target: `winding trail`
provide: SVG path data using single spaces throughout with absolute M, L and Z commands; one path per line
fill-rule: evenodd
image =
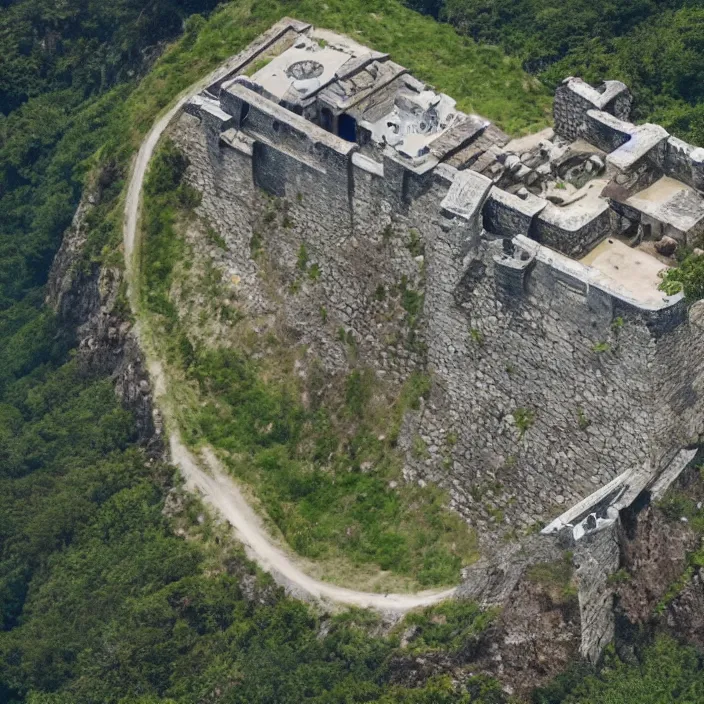
M 259 517 L 247 502 L 236 483 L 209 448 L 203 450 L 202 463 L 185 447 L 177 431 L 168 428 L 168 422 L 165 427 L 168 437 L 172 462 L 182 472 L 189 490 L 200 494 L 205 502 L 218 511 L 233 527 L 239 540 L 244 544 L 248 556 L 267 572 L 292 595 L 298 598 L 371 608 L 386 612 L 402 613 L 415 608 L 427 606 L 452 597 L 456 590 L 428 591 L 411 594 L 382 594 L 359 591 L 336 586 L 316 579 L 304 573 L 296 563 L 294 558 L 275 544 Z M 160 137 L 186 102 L 208 85 L 224 76 L 233 68 L 228 62 L 184 91 L 169 110 L 158 118 L 143 141 L 133 164 L 127 191 L 123 229 L 123 242 L 130 301 L 135 315 L 139 310 L 138 294 L 139 270 L 139 220 L 142 189 L 147 168 Z M 141 327 L 138 320 L 134 332 L 140 340 L 151 378 L 155 402 L 163 398 L 167 390 L 167 377 L 160 362 L 145 343 Z M 163 413 L 168 411 L 167 404 L 161 403 Z

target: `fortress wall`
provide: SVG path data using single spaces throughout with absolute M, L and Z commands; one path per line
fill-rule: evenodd
M 597 210 L 586 215 L 577 216 L 552 204 L 548 204 L 534 219 L 530 233 L 534 239 L 544 245 L 575 258 L 581 258 L 596 244 L 611 232 L 611 216 L 608 204 L 604 202 L 601 206 L 601 213 Z
M 679 449 L 699 443 L 704 413 L 704 367 L 701 363 L 704 353 L 704 302 L 697 302 L 690 308 L 684 323 L 657 338 L 653 357 L 652 380 L 654 402 L 652 449 L 651 463 L 655 466 L 662 467 L 673 458 Z
M 200 211 L 226 239 L 229 248 L 222 261 L 228 272 L 242 277 L 242 300 L 252 313 L 277 312 L 331 371 L 348 371 L 349 344 L 338 339 L 340 326 L 351 333 L 359 360 L 400 385 L 412 371 L 430 370 L 436 383 L 422 411 L 408 418 L 401 438 L 408 451 L 407 477 L 436 482 L 450 489 L 454 506 L 488 534 L 549 519 L 629 468 L 662 462 L 679 448 L 704 411 L 688 390 L 700 384 L 690 352 L 703 344 L 672 311 L 647 317 L 540 261 L 533 261 L 516 276 L 497 263 L 503 244 L 482 234 L 481 208 L 469 219 L 449 217 L 439 206 L 447 192 L 449 175 L 439 168 L 424 177 L 394 169 L 393 160 L 385 160 L 383 178 L 376 165 L 363 168 L 350 161 L 344 204 L 339 187 L 330 187 L 328 174 L 306 165 L 283 163 L 286 200 L 269 197 L 251 183 L 258 151 L 224 145 L 211 153 L 202 126 L 192 116 L 182 116 L 174 133 L 192 160 L 187 177 L 204 193 Z M 398 296 L 402 280 L 409 289 L 425 294 L 424 315 L 413 335 Z M 260 261 L 251 260 L 249 244 L 254 230 L 261 234 L 266 257 L 278 277 L 272 280 Z M 296 266 L 301 244 L 305 244 L 309 261 L 321 267 L 317 281 Z M 418 434 L 428 450 L 420 456 L 409 450 Z M 417 246 L 408 248 L 419 237 L 425 256 L 417 262 Z M 278 289 L 278 301 L 271 300 L 272 282 Z
M 554 129 L 557 134 L 572 141 L 581 136 L 584 128 L 584 121 L 587 111 L 594 108 L 593 103 L 575 92 L 568 86 L 563 84 L 556 89 L 553 106 Z
M 627 143 L 631 138 L 629 131 L 631 124 L 617 119 L 605 112 L 592 109 L 585 113 L 584 118 L 583 130 L 581 136 L 587 141 L 608 154 Z
M 670 136 L 666 143 L 665 157 L 663 167 L 665 174 L 679 180 L 696 189 L 704 190 L 704 151 L 675 137 Z
M 531 231 L 532 222 L 535 216 L 547 206 L 547 201 L 531 194 L 524 200 L 517 196 L 497 188 L 493 188 L 483 210 L 484 226 L 491 233 L 504 237 L 512 237 L 518 234 L 528 235 Z
M 553 106 L 554 129 L 556 133 L 572 141 L 580 137 L 584 137 L 590 129 L 586 112 L 590 110 L 599 110 L 614 116 L 619 120 L 627 120 L 630 113 L 632 98 L 625 85 L 615 81 L 606 81 L 599 90 L 593 88 L 579 79 L 568 78 L 556 89 Z
M 291 18 L 285 17 L 260 35 L 239 54 L 233 58 L 231 63 L 232 69 L 224 76 L 208 87 L 208 92 L 215 96 L 219 95 L 221 87 L 235 76 L 241 73 L 249 64 L 253 63 L 264 54 L 278 54 L 295 43 L 301 33 L 305 33 L 311 25 Z
M 591 310 L 584 290 L 555 275 L 550 266 L 537 261 L 526 277 L 524 297 L 514 298 L 509 306 L 501 302 L 496 287 L 496 255 L 501 254 L 501 243 L 480 240 L 464 264 L 453 245 L 441 239 L 428 264 L 428 294 L 425 317 L 435 320 L 434 334 L 428 338 L 430 363 L 439 380 L 435 397 L 424 413 L 420 434 L 439 449 L 436 465 L 416 464 L 415 471 L 424 478 L 451 484 L 458 509 L 486 524 L 499 509 L 514 525 L 527 526 L 590 493 L 629 467 L 646 463 L 651 423 L 649 372 L 651 337 L 647 327 L 636 320 L 626 322 L 615 341 L 609 311 Z M 514 414 L 522 409 L 533 418 L 525 432 L 517 428 Z M 594 347 L 610 339 L 615 351 L 597 352 Z M 457 443 L 449 446 L 447 437 L 457 435 Z
M 691 186 L 693 185 L 692 180 L 692 167 L 691 152 L 695 149 L 692 145 L 687 143 L 680 139 L 670 136 L 667 141 L 665 159 L 663 167 L 666 174 Z
M 242 302 L 254 316 L 280 308 L 291 329 L 297 330 L 302 344 L 310 344 L 330 371 L 344 371 L 348 349 L 338 339 L 340 327 L 349 332 L 360 356 L 389 378 L 402 382 L 412 371 L 425 367 L 422 352 L 408 348 L 407 315 L 398 302 L 398 285 L 405 279 L 408 289 L 423 291 L 423 267 L 405 246 L 410 234 L 397 225 L 392 205 L 387 199 L 389 186 L 382 177 L 351 164 L 343 182 L 270 147 L 254 145 L 251 156 L 222 142 L 216 152 L 210 151 L 203 127 L 196 118 L 183 114 L 172 134 L 192 162 L 186 176 L 204 195 L 198 212 L 226 239 L 228 250 L 223 261 L 230 275 L 241 276 Z M 252 183 L 262 167 L 261 158 L 277 164 L 276 172 L 286 198 L 272 198 Z M 276 271 L 276 280 L 267 279 L 268 264 L 251 259 L 250 242 L 255 231 L 259 234 L 266 257 Z M 304 244 L 309 262 L 306 272 L 298 269 L 298 254 Z M 309 269 L 315 263 L 321 272 L 317 281 L 310 278 Z M 279 300 L 275 304 L 271 299 L 272 283 L 278 288 Z M 443 196 L 436 194 L 431 200 L 438 203 Z M 326 311 L 327 322 L 322 320 L 321 309 Z

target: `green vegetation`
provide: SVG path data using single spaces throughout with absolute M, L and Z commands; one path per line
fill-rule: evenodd
M 173 480 L 172 469 L 147 459 L 136 446 L 133 418 L 116 404 L 109 380 L 90 377 L 70 357 L 71 331 L 61 329 L 43 304 L 48 267 L 87 181 L 97 202 L 88 220 L 88 241 L 82 266 L 87 270 L 104 260 L 119 265 L 121 195 L 130 157 L 156 115 L 181 91 L 286 13 L 346 32 L 385 51 L 427 80 L 460 99 L 460 108 L 481 112 L 516 133 L 545 123 L 548 93 L 494 47 L 480 47 L 390 1 L 229 3 L 207 18 L 193 14 L 213 8 L 207 0 L 92 3 L 16 0 L 3 2 L 0 12 L 0 303 L 0 701 L 16 704 L 167 704 L 212 701 L 257 704 L 364 702 L 422 704 L 494 704 L 505 700 L 496 683 L 478 676 L 456 685 L 449 676 L 436 676 L 411 689 L 395 682 L 412 652 L 447 651 L 451 656 L 475 643 L 490 617 L 469 604 L 449 604 L 409 618 L 418 629 L 404 649 L 396 636 L 371 638 L 366 614 L 318 615 L 280 593 L 246 561 L 190 499 L 169 519 L 163 511 Z M 415 377 L 386 415 L 388 436 L 369 436 L 368 412 L 378 412 L 379 395 L 368 391 L 364 370 L 339 385 L 337 406 L 306 405 L 277 378 L 262 380 L 262 369 L 241 354 L 205 353 L 185 336 L 174 336 L 172 358 L 185 365 L 192 385 L 212 371 L 244 411 L 210 405 L 188 424 L 195 432 L 248 429 L 228 459 L 252 467 L 256 459 L 279 464 L 271 478 L 271 506 L 281 505 L 285 520 L 290 507 L 282 498 L 321 480 L 334 505 L 339 462 L 345 464 L 360 506 L 343 506 L 346 518 L 366 511 L 360 536 L 388 535 L 390 515 L 368 502 L 367 488 L 393 507 L 383 468 L 392 466 L 399 408 L 418 406 L 429 385 L 426 377 Z M 609 656 L 602 671 L 579 670 L 535 695 L 538 703 L 694 702 L 703 700 L 701 656 L 662 637 L 632 665 Z M 682 95 L 684 103 L 661 101 L 653 87 L 654 110 L 669 110 L 673 124 L 686 136 L 702 129 L 701 108 L 692 100 L 702 84 L 697 77 L 697 8 L 678 9 L 659 19 L 663 29 L 644 48 L 641 70 L 647 82 L 665 65 L 664 94 Z M 169 150 L 156 168 L 149 199 L 166 207 L 144 222 L 154 237 L 145 254 L 155 286 L 145 294 L 147 305 L 178 331 L 176 313 L 167 294 L 182 252 L 177 223 L 197 203 L 197 195 L 171 179 L 184 165 Z M 429 584 L 446 578 L 467 546 L 452 549 L 439 507 L 434 523 L 414 529 L 444 547 L 446 564 L 422 564 Z M 343 423 L 351 431 L 343 447 L 326 448 L 327 428 L 310 430 L 319 417 L 336 427 Z M 598 27 L 629 10 L 628 4 L 598 13 L 590 33 L 611 41 Z M 144 78 L 157 44 L 184 30 L 179 43 L 167 48 Z M 310 462 L 312 448 L 333 455 L 324 465 Z M 300 438 L 295 448 L 280 442 L 278 432 Z M 414 493 L 397 498 L 404 510 L 417 499 Z M 252 238 L 252 252 L 261 252 L 261 235 Z M 381 560 L 394 553 L 381 540 Z M 362 541 L 357 553 L 367 560 L 370 554 Z M 161 233 L 175 234 L 173 242 L 158 241 Z M 681 63 L 669 61 L 682 47 Z M 506 30 L 517 28 L 507 15 Z
M 692 551 L 687 557 L 686 567 L 681 575 L 669 588 L 656 607 L 656 612 L 661 614 L 691 581 L 696 571 L 704 566 L 704 547 L 701 543 L 701 539 L 704 538 L 704 511 L 702 507 L 701 495 L 695 498 L 690 490 L 689 492 L 672 487 L 657 505 L 667 520 L 673 523 L 686 524 L 687 529 L 692 531 L 700 540 L 699 548 Z M 704 473 L 704 468 L 699 468 L 700 478 Z
M 423 256 L 425 252 L 425 247 L 418 231 L 414 229 L 410 229 L 410 237 L 406 246 L 408 250 L 413 257 Z
M 704 9 L 700 3 L 683 0 L 639 0 L 618 3 L 611 0 L 574 0 L 567 6 L 559 0 L 407 0 L 408 5 L 448 21 L 462 33 L 484 44 L 501 46 L 507 53 L 520 59 L 524 67 L 552 89 L 567 76 L 578 75 L 593 84 L 605 78 L 623 80 L 635 94 L 635 118 L 660 123 L 677 135 L 698 144 L 704 144 L 704 64 L 701 59 L 704 42 Z
M 670 268 L 662 273 L 662 281 L 659 288 L 668 295 L 673 295 L 683 291 L 688 301 L 692 302 L 704 298 L 704 255 L 698 255 L 690 252 L 681 257 L 677 267 Z
M 49 346 L 0 395 L 0 627 L 0 700 L 12 704 L 77 704 L 135 702 L 190 704 L 213 692 L 213 700 L 247 704 L 318 702 L 406 702 L 470 701 L 467 688 L 438 677 L 411 689 L 390 682 L 395 662 L 406 656 L 395 637 L 369 637 L 369 615 L 353 612 L 336 617 L 316 616 L 304 604 L 287 598 L 251 566 L 222 530 L 203 518 L 197 501 L 184 496 L 164 516 L 165 498 L 172 484 L 172 468 L 148 460 L 133 444 L 135 432 L 132 416 L 118 406 L 110 381 L 87 378 L 73 361 L 60 366 L 65 355 Z M 457 633 L 477 636 L 490 617 L 472 604 L 457 604 L 448 619 Z M 455 650 L 453 636 L 431 625 L 418 644 Z M 495 682 L 469 679 L 469 691 L 498 691 Z M 27 335 L 0 339 L 0 350 L 15 349 Z M 499 700 L 472 696 L 471 701 L 488 704 Z M 174 527 L 188 537 L 176 537 Z
M 470 330 L 470 335 L 474 343 L 480 346 L 484 344 L 484 336 L 482 332 L 476 328 L 472 327 Z
M 558 597 L 566 600 L 575 599 L 577 596 L 577 589 L 573 582 L 573 575 L 574 571 L 572 563 L 572 553 L 566 552 L 561 559 L 553 562 L 536 564 L 529 568 L 527 572 L 527 577 L 530 581 L 547 586 L 556 590 Z
M 598 702 L 613 704 L 688 704 L 704 701 L 704 684 L 702 655 L 693 648 L 683 646 L 667 636 L 659 636 L 654 643 L 640 651 L 637 661 L 625 662 L 617 657 L 612 650 L 608 650 L 602 667 L 597 671 L 585 665 L 577 666 L 555 680 L 550 686 L 537 690 L 532 697 L 533 704 L 592 704 Z
M 409 486 L 401 477 L 402 455 L 396 446 L 403 414 L 430 390 L 428 377 L 413 375 L 398 398 L 390 397 L 387 389 L 369 369 L 355 369 L 346 379 L 334 381 L 312 367 L 305 382 L 294 373 L 294 366 L 304 361 L 304 352 L 271 336 L 253 341 L 269 353 L 252 355 L 254 349 L 216 348 L 195 342 L 186 335 L 170 293 L 174 275 L 184 258 L 190 260 L 175 220 L 189 218 L 197 197 L 181 181 L 186 162 L 171 143 L 164 143 L 153 160 L 145 186 L 145 241 L 142 254 L 143 303 L 159 333 L 162 352 L 196 395 L 190 404 L 179 403 L 179 416 L 185 439 L 194 446 L 206 442 L 219 449 L 232 472 L 252 487 L 266 514 L 298 554 L 330 565 L 329 577 L 354 579 L 353 568 L 375 565 L 383 574 L 371 576 L 375 588 L 388 588 L 390 584 L 432 586 L 456 582 L 461 566 L 476 558 L 475 536 L 458 517 L 445 508 L 446 496 L 437 488 Z M 422 296 L 404 287 L 408 313 L 417 316 Z M 308 251 L 302 243 L 297 254 L 297 270 L 311 272 Z M 342 341 L 354 348 L 354 340 L 342 329 Z M 305 396 L 316 401 L 307 405 L 299 400 Z
M 371 638 L 355 619 L 317 617 L 301 604 L 284 598 L 253 570 L 207 519 L 201 527 L 197 503 L 189 500 L 177 520 L 180 538 L 162 512 L 173 470 L 148 460 L 134 445 L 135 430 L 131 416 L 117 406 L 109 381 L 90 378 L 68 359 L 71 331 L 59 329 L 53 316 L 42 308 L 48 267 L 87 181 L 97 202 L 88 218 L 88 240 L 81 266 L 88 270 L 104 260 L 119 266 L 121 195 L 131 155 L 157 114 L 182 90 L 292 9 L 283 3 L 226 5 L 209 19 L 188 14 L 211 9 L 207 1 L 85 3 L 20 0 L 2 5 L 0 19 L 3 55 L 0 71 L 0 371 L 0 701 L 54 704 L 101 702 L 190 702 L 208 699 L 235 702 L 414 702 L 469 701 L 466 689 L 440 677 L 411 689 L 390 683 L 391 664 L 398 654 L 394 639 Z M 168 147 L 153 171 L 148 198 L 161 206 L 144 223 L 151 237 L 144 254 L 153 284 L 145 301 L 167 321 L 176 319 L 167 294 L 182 250 L 176 220 L 195 206 L 198 195 L 177 183 L 185 164 Z M 498 89 L 510 75 L 518 86 L 523 74 L 496 50 L 478 52 L 444 27 L 436 38 L 455 81 L 464 77 L 469 60 L 499 56 L 502 77 L 463 99 L 482 109 L 520 129 L 543 120 L 545 103 L 530 111 L 530 88 L 523 108 L 514 111 Z M 391 2 L 367 6 L 308 2 L 299 9 L 318 22 L 356 32 L 356 22 L 382 38 L 388 18 L 412 17 L 416 39 L 434 26 Z M 184 29 L 180 42 L 166 49 L 149 74 L 138 82 L 156 43 Z M 174 340 L 174 354 L 197 370 L 201 352 L 183 335 Z M 416 53 L 413 41 L 400 34 L 387 38 L 430 66 L 433 52 Z M 427 385 L 418 379 L 400 402 L 413 405 L 415 393 Z M 431 582 L 447 567 L 433 564 L 431 555 L 425 570 Z M 255 599 L 245 597 L 242 579 L 256 578 Z M 265 404 L 278 396 L 268 388 L 262 394 Z M 442 60 L 425 77 L 440 76 Z M 456 559 L 440 550 L 440 561 Z
M 516 426 L 520 432 L 520 436 L 523 437 L 527 431 L 532 427 L 535 421 L 535 410 L 523 407 L 519 407 L 513 411 L 512 415 Z
M 413 635 L 410 647 L 413 652 L 419 654 L 434 651 L 469 654 L 476 648 L 479 636 L 490 626 L 495 616 L 493 611 L 483 611 L 473 602 L 454 600 L 408 615 L 404 620 L 403 628 L 413 627 Z

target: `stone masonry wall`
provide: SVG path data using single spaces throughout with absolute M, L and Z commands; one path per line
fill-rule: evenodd
M 360 360 L 399 385 L 415 370 L 433 373 L 433 392 L 422 410 L 407 419 L 403 435 L 408 450 L 406 474 L 411 481 L 433 481 L 450 489 L 453 506 L 487 536 L 547 520 L 629 468 L 663 463 L 696 433 L 703 409 L 699 375 L 693 362 L 704 354 L 702 330 L 686 322 L 673 332 L 656 331 L 643 317 L 601 303 L 592 291 L 560 278 L 551 267 L 539 262 L 526 271 L 524 295 L 508 296 L 496 283 L 496 257 L 503 245 L 483 232 L 480 219 L 453 219 L 439 207 L 450 186 L 449 172 L 440 168 L 424 178 L 402 174 L 386 159 L 384 178 L 351 164 L 348 189 L 330 188 L 327 175 L 280 153 L 269 157 L 279 160 L 285 199 L 273 199 L 253 185 L 253 150 L 209 143 L 196 117 L 183 114 L 172 133 L 190 158 L 189 179 L 204 194 L 200 211 L 226 241 L 229 249 L 222 262 L 229 275 L 240 277 L 243 300 L 255 316 L 283 308 L 286 319 L 331 371 L 345 371 L 347 363 L 340 328 L 354 338 Z M 281 300 L 272 300 L 258 263 L 251 258 L 250 241 L 257 232 L 270 262 L 285 280 L 299 283 Z M 414 322 L 399 302 L 403 290 L 425 294 L 422 319 Z M 303 244 L 310 264 L 318 264 L 320 274 L 314 281 L 296 265 Z M 284 225 L 276 225 L 265 213 L 285 207 Z M 427 449 L 418 453 L 418 437 Z

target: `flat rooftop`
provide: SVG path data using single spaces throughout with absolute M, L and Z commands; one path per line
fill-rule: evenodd
M 267 95 L 279 101 L 286 100 L 293 102 L 315 94 L 322 88 L 334 80 L 339 69 L 350 60 L 357 57 L 352 47 L 334 48 L 329 45 L 322 46 L 317 42 L 306 36 L 302 36 L 295 44 L 257 70 L 251 77 L 252 81 L 262 87 Z
M 649 187 L 633 195 L 626 200 L 626 204 L 662 223 L 673 227 L 684 234 L 695 227 L 704 217 L 704 199 L 701 194 L 684 183 L 667 176 L 663 176 Z
M 620 240 L 612 237 L 604 240 L 579 261 L 597 270 L 608 279 L 613 288 L 640 303 L 656 304 L 662 301 L 667 295 L 658 289 L 661 282 L 660 272 L 669 267 L 653 256 L 641 250 L 632 248 Z
M 379 149 L 391 148 L 414 165 L 429 159 L 443 160 L 480 135 L 490 122 L 475 115 L 467 115 L 457 109 L 455 100 L 409 75 L 406 69 L 390 60 L 389 55 L 368 48 L 344 36 L 323 30 L 305 29 L 289 45 L 278 53 L 252 60 L 243 73 L 265 99 L 278 104 L 348 141 L 358 141 L 363 150 L 366 143 L 359 128 L 366 132 L 367 139 Z M 230 90 L 237 81 L 237 77 L 223 84 L 223 90 Z

